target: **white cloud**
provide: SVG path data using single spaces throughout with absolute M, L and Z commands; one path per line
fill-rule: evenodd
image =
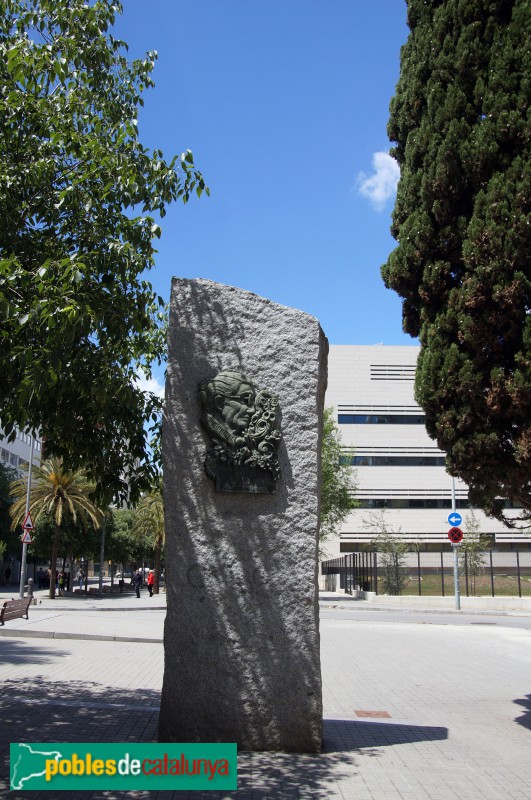
M 397 185 L 400 175 L 400 170 L 398 164 L 388 153 L 379 151 L 373 154 L 372 165 L 375 171 L 373 175 L 367 176 L 364 172 L 360 172 L 357 176 L 355 186 L 360 194 L 369 199 L 375 210 L 379 211 L 383 210 L 387 201 L 395 194 Z
M 164 385 L 161 384 L 156 377 L 147 378 L 145 373 L 140 369 L 137 374 L 137 387 L 143 391 L 148 391 L 160 398 L 164 398 L 164 391 L 165 393 Z

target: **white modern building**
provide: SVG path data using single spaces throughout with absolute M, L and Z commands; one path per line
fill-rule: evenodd
M 329 356 L 326 407 L 332 407 L 339 426 L 345 454 L 356 473 L 358 508 L 352 511 L 341 527 L 340 535 L 326 544 L 327 558 L 334 558 L 342 554 L 367 548 L 375 535 L 375 528 L 382 516 L 388 528 L 427 550 L 440 549 L 442 544 L 450 544 L 447 535 L 450 526 L 447 519 L 452 507 L 452 479 L 445 470 L 445 455 L 428 436 L 424 423 L 424 412 L 414 401 L 414 379 L 419 348 L 415 346 L 375 346 L 331 345 Z M 488 518 L 479 509 L 472 509 L 483 533 L 490 534 L 496 549 L 531 543 L 531 537 L 508 529 L 496 520 Z M 462 528 L 466 534 L 466 519 L 470 512 L 467 485 L 455 479 L 456 508 L 463 518 Z
M 33 445 L 33 464 L 39 467 L 41 459 L 42 445 L 40 438 L 34 437 L 32 446 L 32 437 L 28 434 L 17 430 L 15 439 L 11 442 L 4 437 L 0 437 L 0 459 L 6 465 L 16 469 L 29 467 L 30 455 Z
M 20 474 L 29 467 L 32 449 L 33 451 L 32 462 L 34 466 L 39 466 L 41 462 L 42 448 L 42 440 L 38 437 L 30 437 L 30 435 L 17 430 L 15 439 L 11 442 L 1 435 L 0 427 L 0 460 L 8 467 L 15 470 Z M 0 583 L 5 583 L 6 571 L 9 567 L 10 583 L 18 585 L 20 573 L 20 554 L 7 551 L 0 559 Z M 4 538 L 4 531 L 0 529 L 0 539 Z M 33 578 L 35 575 L 35 566 L 33 566 Z M 20 544 L 20 553 L 22 548 Z

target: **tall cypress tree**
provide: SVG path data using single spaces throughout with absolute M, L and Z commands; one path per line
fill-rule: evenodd
M 449 471 L 470 485 L 470 501 L 505 522 L 502 497 L 524 509 L 520 518 L 531 521 L 531 270 L 529 264 L 529 215 L 531 176 L 529 158 L 530 12 L 529 0 L 408 0 L 408 23 L 411 32 L 401 54 L 401 72 L 391 110 L 388 131 L 401 172 L 391 231 L 399 243 L 382 270 L 384 282 L 402 296 L 404 330 L 420 339 L 421 346 L 415 394 L 425 411 L 428 431 L 446 453 Z

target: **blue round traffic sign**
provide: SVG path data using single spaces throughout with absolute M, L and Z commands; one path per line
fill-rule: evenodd
M 462 522 L 462 517 L 459 513 L 454 510 L 448 515 L 447 520 L 449 524 L 455 527 L 458 527 Z

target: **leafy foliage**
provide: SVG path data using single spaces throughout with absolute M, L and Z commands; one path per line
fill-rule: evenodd
M 400 530 L 395 531 L 386 518 L 385 510 L 369 514 L 363 521 L 364 526 L 375 534 L 371 544 L 378 553 L 378 562 L 382 577 L 383 593 L 391 595 L 400 595 L 405 587 L 408 575 L 406 554 L 415 548 L 415 544 L 404 540 L 400 534 Z
M 146 548 L 133 533 L 133 527 L 135 512 L 128 509 L 112 509 L 106 521 L 105 536 L 105 556 L 115 564 L 128 564 L 134 562 L 141 562 Z
M 109 509 L 105 515 L 105 557 L 115 565 L 141 561 L 146 548 L 132 533 L 134 512 L 128 509 Z M 82 558 L 99 562 L 101 553 L 101 531 L 102 523 L 96 527 L 90 519 L 86 519 L 84 525 L 79 518 L 75 522 L 70 516 L 61 523 L 61 538 L 58 553 L 59 559 L 70 560 L 72 564 Z M 54 519 L 45 512 L 37 520 L 32 536 L 32 543 L 30 547 L 31 557 L 50 560 L 50 544 L 53 540 L 55 532 Z
M 208 190 L 189 150 L 167 162 L 160 150 L 148 151 L 138 140 L 137 116 L 143 90 L 154 85 L 151 76 L 157 53 L 151 52 L 139 60 L 127 61 L 126 45 L 108 32 L 122 6 L 115 0 L 0 0 L 0 319 L 0 398 L 5 434 L 14 436 L 14 427 L 39 429 L 45 435 L 47 451 L 64 458 L 69 467 L 87 466 L 100 495 L 135 498 L 150 480 L 148 437 L 143 425 L 156 422 L 161 403 L 153 394 L 141 392 L 136 382 L 140 364 L 147 375 L 164 353 L 164 304 L 141 274 L 154 265 L 154 240 L 162 234 L 154 215 L 164 216 L 167 204 Z
M 402 169 L 391 230 L 399 243 L 382 270 L 385 284 L 402 295 L 404 329 L 421 340 L 415 395 L 425 411 L 427 431 L 447 454 L 448 470 L 469 484 L 471 504 L 514 526 L 504 513 L 502 497 L 524 510 L 520 518 L 529 523 L 531 516 L 531 276 L 529 270 L 529 189 L 531 182 L 529 151 L 529 44 L 531 20 L 527 0 L 408 0 L 408 22 L 411 32 L 401 56 L 401 74 L 391 106 L 389 137 L 397 143 L 393 153 Z
M 481 575 L 485 566 L 485 552 L 490 543 L 490 538 L 481 532 L 481 526 L 480 522 L 472 510 L 471 512 L 465 516 L 466 533 L 462 541 L 460 548 L 463 558 L 461 562 L 461 573 L 467 572 L 470 579 L 471 594 L 475 597 L 476 591 L 476 578 Z
M 165 541 L 165 523 L 162 491 L 156 487 L 142 497 L 135 513 L 132 530 L 134 535 L 146 545 L 152 547 L 155 555 L 155 581 L 154 592 L 158 595 L 160 576 L 162 551 Z
M 73 561 L 80 556 L 95 557 L 99 552 L 100 532 L 87 520 L 84 526 L 78 518 L 75 522 L 68 514 L 61 523 L 61 538 L 58 553 L 58 559 L 67 561 L 71 554 Z M 29 548 L 29 554 L 36 559 L 49 561 L 50 557 L 50 544 L 53 540 L 56 528 L 54 518 L 47 512 L 43 512 L 36 522 L 34 521 L 35 527 L 32 533 L 32 542 Z
M 320 523 L 320 541 L 321 545 L 336 532 L 341 523 L 346 519 L 350 510 L 357 507 L 353 495 L 356 490 L 355 475 L 350 466 L 346 464 L 342 458 L 342 449 L 340 433 L 334 418 L 334 412 L 332 408 L 328 408 L 324 410 L 323 425 L 322 454 L 321 462 L 322 477 Z
M 54 533 L 51 551 L 51 569 L 50 596 L 53 600 L 55 593 L 55 574 L 63 524 L 70 521 L 75 522 L 79 519 L 85 529 L 90 522 L 96 529 L 100 527 L 105 516 L 93 503 L 90 498 L 95 487 L 80 469 L 72 472 L 64 469 L 60 459 L 54 458 L 43 462 L 40 467 L 33 467 L 31 484 L 29 509 L 34 523 L 43 515 L 50 517 L 54 524 Z M 10 510 L 13 530 L 24 520 L 26 511 L 27 475 L 12 482 L 11 491 L 14 501 Z

